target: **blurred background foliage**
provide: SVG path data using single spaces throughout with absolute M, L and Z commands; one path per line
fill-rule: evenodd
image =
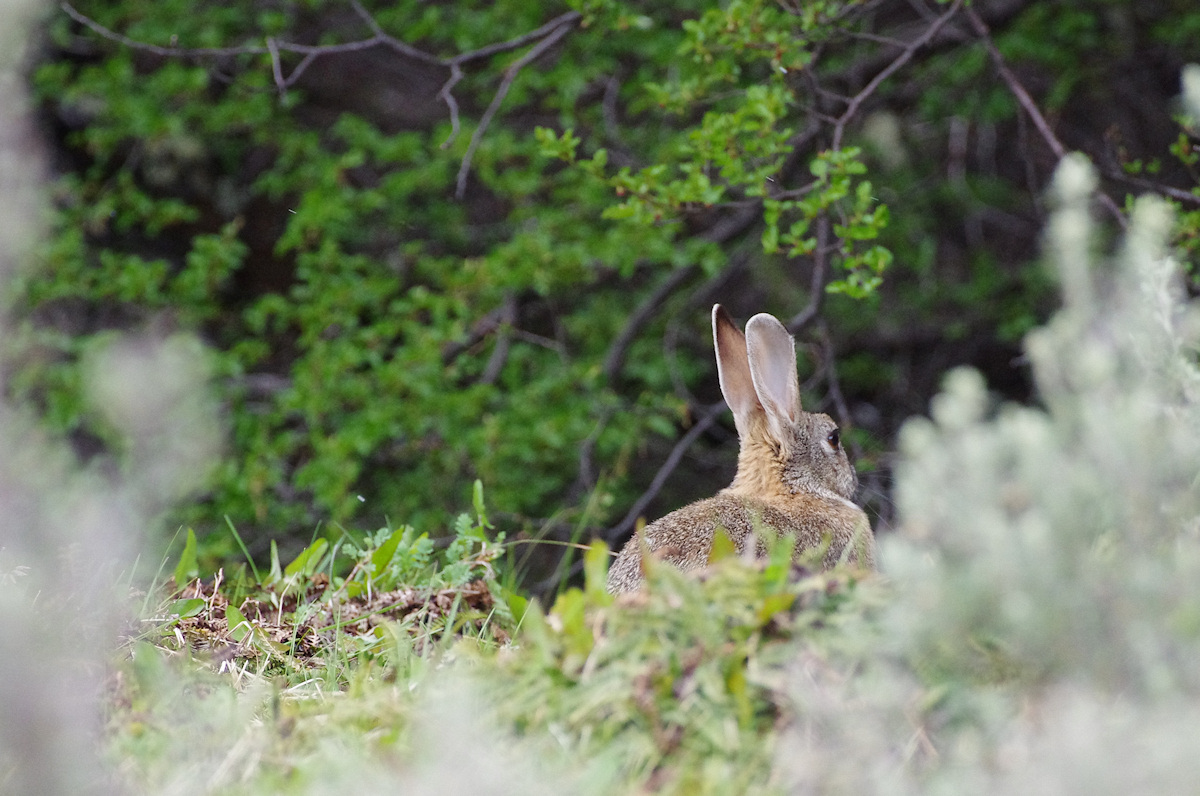
M 1200 218 L 1195 130 L 1173 115 L 1182 65 L 1200 59 L 1200 9 L 1182 0 L 1154 2 L 812 2 L 430 2 L 89 0 L 51 12 L 32 76 L 56 171 L 52 232 L 14 302 L 20 323 L 4 344 L 10 398 L 32 405 L 85 456 L 120 445 L 118 433 L 83 398 L 87 354 L 121 330 L 194 331 L 207 341 L 231 435 L 207 493 L 174 518 L 194 526 L 210 561 L 233 552 L 226 516 L 259 555 L 273 539 L 297 551 L 323 524 L 378 527 L 389 518 L 432 529 L 469 505 L 473 480 L 486 484 L 494 523 L 512 538 L 624 537 L 639 514 L 653 517 L 728 483 L 738 449 L 731 419 L 720 415 L 706 309 L 719 300 L 740 317 L 772 311 L 797 331 L 806 408 L 827 411 L 848 427 L 877 529 L 891 521 L 890 456 L 901 421 L 924 410 L 949 367 L 972 364 L 1001 397 L 1030 401 L 1033 387 L 1019 342 L 1058 302 L 1038 255 L 1044 191 L 1063 148 L 1087 152 L 1102 176 L 1097 210 L 1120 222 L 1127 197 L 1156 188 L 1172 200 L 1194 294 Z M 543 578 L 559 548 L 534 545 L 533 571 Z

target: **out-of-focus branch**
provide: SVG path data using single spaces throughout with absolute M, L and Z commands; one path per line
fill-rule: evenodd
M 450 365 L 457 357 L 477 344 L 490 334 L 498 330 L 506 317 L 507 309 L 506 303 L 486 313 L 472 325 L 470 332 L 465 340 L 448 344 L 444 348 L 442 352 L 442 362 L 444 366 Z
M 573 26 L 573 20 L 559 25 L 504 71 L 504 75 L 495 95 L 482 117 L 472 137 L 467 150 L 462 160 L 457 177 L 456 196 L 460 200 L 465 196 L 468 173 L 475 152 L 484 134 L 507 94 L 519 71 L 545 52 L 562 38 Z
M 293 85 L 317 57 L 359 51 L 383 45 L 404 56 L 423 63 L 450 69 L 450 74 L 437 96 L 446 105 L 450 115 L 451 134 L 441 147 L 446 148 L 456 139 L 461 127 L 459 106 L 452 92 L 464 75 L 464 65 L 533 44 L 530 50 L 505 69 L 500 85 L 480 121 L 460 166 L 456 183 L 456 195 L 460 200 L 464 195 L 469 168 L 480 141 L 520 71 L 560 40 L 583 16 L 577 11 L 566 12 L 537 28 L 510 39 L 452 56 L 441 57 L 415 47 L 385 32 L 371 13 L 357 0 L 351 0 L 352 8 L 373 33 L 370 37 L 354 41 L 328 45 L 307 45 L 266 37 L 264 45 L 195 48 L 157 45 L 136 40 L 110 29 L 80 12 L 67 2 L 60 3 L 62 10 L 70 17 L 102 37 L 136 50 L 166 57 L 230 57 L 244 55 L 268 55 L 271 61 L 274 83 L 281 94 Z M 287 74 L 284 70 L 280 52 L 302 55 L 301 61 Z
M 611 545 L 628 534 L 651 501 L 656 497 L 686 452 L 699 436 L 709 429 L 726 409 L 726 402 L 722 400 L 705 407 L 695 423 L 676 444 L 659 469 L 647 490 L 636 500 L 622 520 L 602 533 L 602 537 Z
M 1157 193 L 1171 199 L 1195 206 L 1200 206 L 1200 195 L 1164 184 L 1127 174 L 1117 169 L 1104 169 L 1103 172 L 1106 177 Z
M 351 0 L 351 4 L 357 14 L 368 26 L 374 34 L 373 39 L 378 43 L 384 44 L 396 51 L 408 57 L 430 64 L 444 65 L 443 60 L 431 54 L 410 45 L 386 33 L 374 18 L 361 4 L 358 0 Z
M 883 82 L 906 64 L 914 56 L 916 52 L 934 40 L 943 27 L 956 15 L 963 6 L 963 0 L 955 0 L 947 11 L 935 19 L 922 34 L 910 41 L 898 55 L 849 101 L 847 106 L 835 124 L 832 139 L 832 148 L 836 150 L 840 148 L 847 124 L 856 116 L 861 106 L 879 87 Z
M 987 51 L 998 73 L 1014 97 L 1032 120 L 1040 135 L 1059 161 L 1067 155 L 1067 149 L 1058 138 L 1030 95 L 1009 67 L 992 38 L 988 26 L 975 10 L 968 6 L 965 10 L 972 27 Z M 1099 201 L 1114 218 L 1123 229 L 1128 223 L 1124 214 L 1111 197 L 1101 192 L 1097 194 Z
M 516 322 L 518 307 L 516 299 L 511 293 L 505 297 L 497 331 L 495 346 L 480 378 L 480 383 L 491 384 L 497 380 L 507 361 L 511 343 L 512 329 Z
M 666 302 L 675 291 L 699 272 L 699 266 L 692 265 L 674 270 L 637 308 L 630 316 L 619 334 L 610 345 L 604 360 L 603 370 L 606 380 L 610 385 L 614 383 L 624 366 L 626 355 L 629 347 L 655 315 L 662 304 Z
M 828 276 L 829 239 L 831 232 L 831 223 L 827 214 L 822 213 L 817 220 L 816 246 L 813 253 L 813 269 L 811 277 L 809 302 L 802 310 L 790 319 L 785 325 L 793 335 L 797 334 L 814 321 L 819 315 L 824 301 L 826 281 Z
M 826 323 L 822 322 L 819 326 L 818 337 L 821 347 L 822 365 L 828 387 L 828 393 L 833 403 L 837 421 L 843 428 L 849 426 L 851 421 L 851 414 L 842 392 L 836 366 L 836 357 L 831 336 Z

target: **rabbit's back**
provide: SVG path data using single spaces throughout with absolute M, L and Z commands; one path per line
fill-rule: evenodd
M 826 568 L 836 564 L 849 546 L 848 561 L 874 568 L 873 538 L 867 516 L 854 504 L 835 496 L 828 497 L 805 492 L 790 495 L 781 500 L 766 501 L 727 489 L 711 498 L 692 503 L 646 526 L 644 536 L 647 553 L 686 571 L 707 566 L 716 529 L 721 528 L 729 535 L 739 554 L 745 554 L 747 544 L 754 544 L 756 556 L 765 554 L 765 546 L 754 531 L 758 528 L 796 538 L 797 555 L 821 546 L 828 535 L 831 541 L 823 563 Z M 643 579 L 641 542 L 635 535 L 625 545 L 609 572 L 608 589 L 614 592 L 630 591 L 639 588 Z

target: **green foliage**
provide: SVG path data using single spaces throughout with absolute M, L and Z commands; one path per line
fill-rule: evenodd
M 881 591 L 848 571 L 811 575 L 791 564 L 791 544 L 777 543 L 767 561 L 747 563 L 729 551 L 700 579 L 661 565 L 650 570 L 645 593 L 616 601 L 604 588 L 609 552 L 598 543 L 586 553 L 586 587 L 563 592 L 545 615 L 535 602 L 526 612 L 515 644 L 497 651 L 495 641 L 515 625 L 497 616 L 477 630 L 465 619 L 447 619 L 439 644 L 424 643 L 432 616 L 445 609 L 445 577 L 427 568 L 403 587 L 424 599 L 425 618 L 393 616 L 382 593 L 371 601 L 380 621 L 364 630 L 358 598 L 345 586 L 366 582 L 382 587 L 375 574 L 425 545 L 379 534 L 351 555 L 356 564 L 339 586 L 314 590 L 312 578 L 331 554 L 319 541 L 245 598 L 234 598 L 232 585 L 216 583 L 201 596 L 167 603 L 172 615 L 127 649 L 110 717 L 106 748 L 136 789 L 160 789 L 224 750 L 239 761 L 236 783 L 224 771 L 211 771 L 205 786 L 239 793 L 312 792 L 326 782 L 397 781 L 381 765 L 398 758 L 429 769 L 441 792 L 469 737 L 474 773 L 507 791 L 529 771 L 551 776 L 538 789 L 568 788 L 571 792 L 776 793 L 775 748 L 780 729 L 794 719 L 781 691 L 799 651 L 816 661 L 862 625 L 865 614 L 878 608 Z M 491 578 L 479 565 L 482 511 L 439 558 L 444 573 L 458 562 L 475 566 L 475 577 Z M 319 631 L 320 621 L 341 616 L 336 635 Z M 467 715 L 458 705 L 464 693 L 476 695 Z M 430 722 L 455 730 L 431 733 Z
M 305 61 L 299 53 L 261 51 L 263 41 L 355 42 L 371 33 L 363 17 L 323 2 L 266 9 L 248 0 L 196 8 L 179 0 L 79 4 L 80 12 L 134 40 L 161 46 L 243 48 L 220 56 L 161 56 L 109 40 L 58 13 L 47 23 L 56 51 L 31 78 L 47 113 L 59 126 L 64 175 L 55 183 L 52 235 L 11 303 L 23 323 L 5 342 L 9 394 L 87 450 L 114 440 L 84 400 L 83 360 L 114 329 L 184 328 L 208 341 L 231 439 L 206 494 L 173 518 L 196 529 L 202 561 L 230 550 L 219 517 L 229 517 L 257 553 L 326 521 L 375 528 L 397 515 L 419 527 L 445 527 L 474 479 L 488 482 L 504 530 L 559 534 L 581 522 L 592 531 L 620 517 L 713 382 L 701 305 L 717 290 L 786 318 L 811 303 L 837 362 L 822 370 L 855 386 L 846 406 L 874 405 L 885 418 L 859 435 L 877 451 L 905 412 L 925 404 L 911 384 L 936 380 L 885 360 L 897 329 L 936 335 L 952 360 L 996 342 L 1012 345 L 1050 311 L 1053 291 L 1034 259 L 1037 178 L 1016 103 L 979 43 L 929 48 L 876 84 L 895 52 L 889 15 L 856 1 L 629 4 L 612 0 L 569 3 L 583 16 L 554 47 L 516 71 L 530 44 L 473 61 L 453 88 L 458 116 L 438 96 L 450 68 L 413 66 L 384 46 Z M 1079 7 L 1028 6 L 994 34 L 998 50 L 1016 67 L 1036 66 L 1050 85 L 1031 85 L 1037 100 L 1064 113 L 1099 89 L 1117 58 L 1175 39 L 1147 12 L 1099 0 Z M 487 4 L 365 3 L 381 29 L 440 58 L 524 36 L 567 8 L 509 1 Z M 1131 150 L 1116 157 L 1140 178 L 1193 168 L 1194 131 L 1186 127 L 1169 151 Z M 1193 262 L 1200 216 L 1182 200 L 1177 239 Z M 502 79 L 507 92 L 485 129 L 478 129 Z M 959 130 L 979 157 L 945 151 Z M 456 199 L 459 172 L 470 149 L 463 200 Z M 389 80 L 387 69 L 411 67 L 413 80 Z M 1194 24 L 1191 8 L 1176 13 L 1181 29 Z
M 354 667 L 369 665 L 406 669 L 412 666 L 411 656 L 428 657 L 463 636 L 485 646 L 508 641 L 524 611 L 525 601 L 502 584 L 496 565 L 503 554 L 503 534 L 490 539 L 481 486 L 477 481 L 474 494 L 475 517 L 459 515 L 448 544 L 438 549 L 427 533 L 417 534 L 411 526 L 379 529 L 356 542 L 346 538 L 333 543 L 319 536 L 284 567 L 273 545 L 270 568 L 264 572 L 239 568 L 227 576 L 223 569 L 209 580 L 197 580 L 196 538 L 190 528 L 174 576 L 175 591 L 161 605 L 155 626 L 138 637 L 172 651 L 190 653 L 201 648 L 236 657 L 243 670 L 252 668 L 258 676 L 275 676 L 302 683 L 319 670 L 327 686 L 343 686 L 353 675 Z
M 178 584 L 184 584 L 198 576 L 199 572 L 197 562 L 197 542 L 194 530 L 188 527 L 184 547 L 174 571 L 173 580 Z
M 781 544 L 768 565 L 751 565 L 729 556 L 702 578 L 688 577 L 663 564 L 651 569 L 644 593 L 616 601 L 603 589 L 606 566 L 591 566 L 586 588 L 562 593 L 546 617 L 534 607 L 525 617 L 519 649 L 481 673 L 502 718 L 522 736 L 536 741 L 551 731 L 567 759 L 620 761 L 621 792 L 650 788 L 661 793 L 775 793 L 772 771 L 777 727 L 789 716 L 778 700 L 778 685 L 801 648 L 812 654 L 862 616 L 865 604 L 852 577 L 843 572 L 797 578 L 790 562 L 790 545 Z M 588 557 L 602 563 L 608 552 L 598 545 Z
M 681 412 L 668 367 L 640 346 L 617 392 L 599 367 L 631 308 L 662 274 L 694 265 L 713 275 L 725 267 L 726 253 L 684 227 L 697 212 L 766 199 L 764 250 L 799 255 L 813 250 L 815 217 L 835 216 L 833 259 L 844 269 L 831 288 L 862 297 L 876 288 L 891 256 L 874 241 L 888 221 L 853 147 L 821 152 L 805 195 L 787 196 L 776 183 L 793 148 L 798 106 L 788 75 L 856 4 L 827 3 L 795 15 L 758 2 L 696 12 L 684 3 L 643 13 L 615 2 L 585 6 L 585 19 L 555 58 L 519 72 L 504 105 L 552 122 L 536 132 L 498 116 L 478 141 L 466 204 L 450 198 L 473 121 L 464 109 L 463 132 L 452 138 L 447 125 L 399 125 L 385 113 L 345 110 L 316 125 L 321 84 L 302 81 L 278 94 L 271 89 L 273 69 L 295 69 L 298 57 L 253 52 L 229 56 L 218 70 L 202 59 L 146 56 L 135 49 L 90 37 L 96 58 L 49 60 L 33 76 L 43 101 L 75 123 L 64 141 L 83 165 L 57 183 L 54 233 L 20 302 L 30 309 L 14 397 L 39 405 L 53 429 L 74 434 L 95 434 L 78 396 L 78 353 L 104 325 L 180 324 L 204 333 L 218 351 L 221 398 L 230 411 L 232 442 L 207 500 L 179 517 L 211 540 L 217 531 L 211 518 L 227 515 L 255 541 L 264 534 L 398 513 L 416 523 L 440 523 L 466 483 L 482 477 L 512 518 L 550 516 L 578 474 L 579 448 L 588 439 L 603 476 L 602 512 L 630 493 L 628 456 L 656 434 L 671 433 Z M 364 28 L 294 9 L 267 12 L 245 1 L 198 13 L 181 2 L 80 4 L 79 11 L 137 41 L 195 47 L 303 38 L 315 25 L 325 43 L 353 41 Z M 366 4 L 381 25 L 432 52 L 452 54 L 524 33 L 545 21 L 538 4 L 500 2 L 476 9 Z M 618 75 L 618 101 L 657 120 L 624 129 L 616 160 L 602 143 L 607 111 L 582 98 Z M 91 320 L 65 335 L 38 319 L 62 306 L 86 307 Z M 60 15 L 51 24 L 52 39 L 66 47 L 82 33 Z M 492 95 L 486 80 L 471 76 L 457 90 L 460 101 Z M 696 121 L 675 114 L 703 106 Z M 307 74 L 335 67 L 318 59 Z

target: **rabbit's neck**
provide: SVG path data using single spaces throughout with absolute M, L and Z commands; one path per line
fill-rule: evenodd
M 785 496 L 790 494 L 782 480 L 782 452 L 770 442 L 756 435 L 752 435 L 750 439 L 744 442 L 739 453 L 737 474 L 727 491 L 737 495 L 762 499 Z

